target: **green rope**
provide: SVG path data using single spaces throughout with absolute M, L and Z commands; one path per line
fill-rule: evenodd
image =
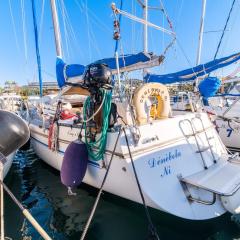
M 112 96 L 111 91 L 105 90 L 101 90 L 101 91 L 103 95 L 104 102 L 102 108 L 102 126 L 101 133 L 97 137 L 96 141 L 92 141 L 92 140 L 88 138 L 88 129 L 86 125 L 86 121 L 84 124 L 85 130 L 85 141 L 88 151 L 88 153 L 91 159 L 95 161 L 98 161 L 102 159 L 105 152 L 106 145 L 107 139 L 107 133 L 109 122 L 109 115 L 111 108 L 111 102 Z M 83 115 L 85 122 L 87 118 L 87 113 L 86 113 L 90 106 L 91 99 L 89 96 L 84 103 L 83 111 Z

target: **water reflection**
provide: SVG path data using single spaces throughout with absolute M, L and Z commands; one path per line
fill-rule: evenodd
M 60 180 L 59 173 L 42 162 L 35 154 L 32 149 L 27 151 L 19 151 L 14 161 L 13 166 L 6 180 L 7 184 L 21 202 L 25 206 L 29 209 L 33 215 L 49 234 L 54 239 L 63 240 L 67 239 L 71 240 L 80 239 L 81 233 L 89 215 L 97 193 L 96 190 L 85 185 L 76 190 L 78 196 L 68 196 L 66 188 L 61 184 Z M 147 236 L 147 222 L 144 213 L 143 208 L 139 205 L 133 203 L 105 193 L 100 202 L 86 239 L 91 240 L 145 240 Z M 231 221 L 231 215 L 227 214 L 215 220 L 209 221 L 187 221 L 151 210 L 151 214 L 161 239 L 185 239 L 236 239 L 240 238 L 240 229 L 236 222 L 240 221 L 240 217 L 235 216 L 235 221 Z M 13 239 L 35 240 L 42 239 L 32 227 L 28 221 L 24 220 L 19 210 L 5 194 L 6 219 L 5 219 L 7 236 Z

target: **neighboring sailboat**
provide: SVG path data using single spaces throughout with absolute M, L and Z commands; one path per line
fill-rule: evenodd
M 5 177 L 9 171 L 10 168 L 12 164 L 13 159 L 18 148 L 19 148 L 25 144 L 29 138 L 30 134 L 28 126 L 26 124 L 20 117 L 13 113 L 8 111 L 0 110 L 0 155 L 1 159 L 4 155 L 5 156 L 7 160 L 4 164 L 3 167 L 3 177 Z

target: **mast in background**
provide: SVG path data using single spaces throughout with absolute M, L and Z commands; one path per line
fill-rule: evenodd
M 198 46 L 197 57 L 196 61 L 196 65 L 199 65 L 201 60 L 202 44 L 203 37 L 204 23 L 206 8 L 206 0 L 202 0 L 202 13 L 200 23 L 199 37 Z M 199 82 L 199 81 L 198 77 L 195 82 L 196 86 L 195 84 L 196 89 L 193 91 L 197 91 L 198 86 Z
M 55 0 L 51 0 L 50 2 L 51 4 L 51 8 L 53 24 L 54 29 L 55 43 L 56 50 L 57 56 L 62 58 L 63 55 L 61 41 L 60 31 L 58 17 L 57 11 L 56 2 Z
M 196 61 L 196 65 L 199 65 L 200 63 L 201 57 L 202 45 L 203 35 L 204 23 L 206 8 L 206 0 L 202 0 L 202 12 L 200 26 L 199 37 L 198 46 L 197 57 Z
M 36 53 L 38 69 L 39 85 L 40 92 L 40 96 L 41 98 L 43 94 L 42 87 L 42 82 L 41 65 L 41 60 L 39 50 L 39 42 L 37 25 L 36 16 L 35 6 L 35 2 L 34 2 L 35 0 L 30 1 L 32 2 L 32 9 L 33 19 L 34 29 L 35 43 Z

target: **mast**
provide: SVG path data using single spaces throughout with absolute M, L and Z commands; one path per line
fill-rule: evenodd
M 63 55 L 62 50 L 61 40 L 59 24 L 57 11 L 56 2 L 55 0 L 51 0 L 50 2 L 51 4 L 51 8 L 53 24 L 54 29 L 55 43 L 56 50 L 57 56 L 62 58 Z
M 143 41 L 144 53 L 148 53 L 148 24 L 147 26 L 148 20 L 148 0 L 144 0 L 144 4 L 142 5 L 143 9 L 143 18 L 145 22 L 144 26 L 143 35 Z
M 39 50 L 39 42 L 37 25 L 36 16 L 35 6 L 35 2 L 34 2 L 35 0 L 30 1 L 32 2 L 32 9 L 33 19 L 34 29 L 35 43 L 36 53 L 38 69 L 39 85 L 39 90 L 40 96 L 41 98 L 43 94 L 42 87 L 42 82 L 41 65 L 41 60 Z
M 199 65 L 200 64 L 201 56 L 202 46 L 203 32 L 204 26 L 204 22 L 206 7 L 206 0 L 202 0 L 202 12 L 200 24 L 199 38 L 198 45 L 197 57 L 196 61 L 196 65 Z
M 202 48 L 203 32 L 204 27 L 204 23 L 206 7 L 206 0 L 202 0 L 202 13 L 200 23 L 199 37 L 198 46 L 197 57 L 196 61 L 196 65 L 199 65 L 200 64 Z M 195 90 L 193 91 L 197 91 L 198 86 L 199 82 L 199 81 L 198 77 L 195 82 Z

